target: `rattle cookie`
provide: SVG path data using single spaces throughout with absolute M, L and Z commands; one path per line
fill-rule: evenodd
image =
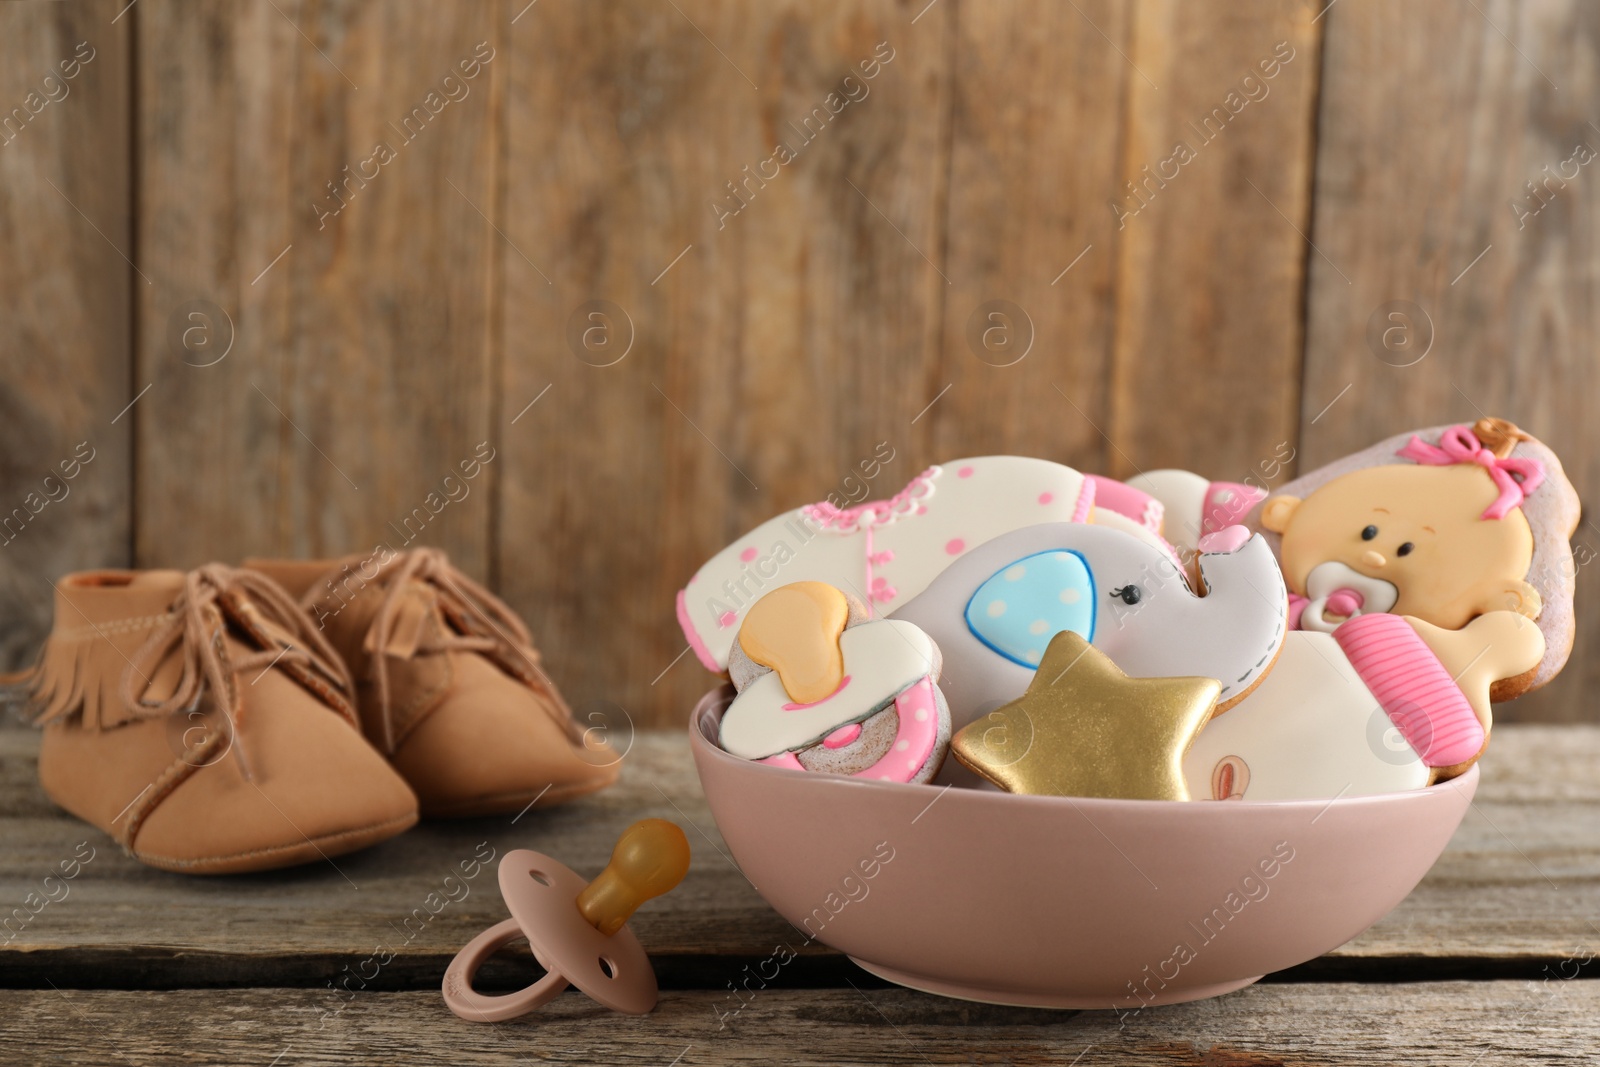
M 722 717 L 718 742 L 730 754 L 787 768 L 902 782 L 927 782 L 939 771 L 949 745 L 951 715 L 937 684 L 941 662 L 938 648 L 917 626 L 898 620 L 868 620 L 864 606 L 828 584 L 806 581 L 780 587 L 758 600 L 746 614 L 730 656 L 730 674 L 739 692 Z
M 498 883 L 512 917 L 479 934 L 454 957 L 441 985 L 446 1005 L 460 1018 L 474 1022 L 499 1022 L 534 1011 L 572 984 L 606 1008 L 630 1014 L 648 1013 L 657 1003 L 658 985 L 647 955 L 625 922 L 641 904 L 678 886 L 687 871 L 691 857 L 684 833 L 674 823 L 650 818 L 633 824 L 621 835 L 606 869 L 590 883 L 557 860 L 532 850 L 507 852 L 498 869 Z M 547 975 L 513 995 L 486 995 L 472 990 L 472 981 L 482 964 L 500 948 L 524 937 Z
M 1077 633 L 1133 678 L 1195 676 L 1219 679 L 1219 710 L 1237 704 L 1267 675 L 1284 641 L 1286 597 L 1278 566 L 1264 540 L 1237 526 L 1203 539 L 1199 562 L 1205 593 L 1197 596 L 1181 567 L 1153 544 L 1117 529 L 1078 523 L 1049 523 L 1003 534 L 963 556 L 892 617 L 916 624 L 939 645 L 948 668 L 943 687 L 958 730 L 998 704 L 1018 697 L 1029 685 L 1054 635 L 1066 631 Z

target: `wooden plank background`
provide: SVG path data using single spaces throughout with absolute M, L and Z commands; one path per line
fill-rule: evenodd
M 1117 474 L 1172 464 L 1239 479 L 1288 442 L 1304 469 L 1406 428 L 1490 412 L 1515 419 L 1558 448 L 1582 494 L 1600 491 L 1593 444 L 1597 180 L 1585 169 L 1539 205 L 1524 188 L 1586 144 L 1600 149 L 1600 16 L 1575 0 L 1383 3 L 1378 0 L 1253 0 L 1247 3 L 847 0 L 821 8 L 801 3 L 353 0 L 71 1 L 0 6 L 0 106 L 9 111 L 83 40 L 96 57 L 0 151 L 0 273 L 11 299 L 0 321 L 0 486 L 7 511 L 86 439 L 96 459 L 0 553 L 0 656 L 25 663 L 48 625 L 52 578 L 93 565 L 185 566 L 254 554 L 335 555 L 406 541 L 405 520 L 482 441 L 495 452 L 483 473 L 420 532 L 527 615 L 555 677 L 580 710 L 618 706 L 639 726 L 681 722 L 706 681 L 673 622 L 672 594 L 705 557 L 771 513 L 829 494 L 883 443 L 894 452 L 871 488 L 885 496 L 930 462 L 993 451 L 1018 451 Z M 1573 666 L 1546 690 L 1502 710 L 1506 719 L 1593 720 L 1584 684 L 1600 677 L 1600 602 L 1580 571 L 1584 609 Z M 1369 322 L 1404 300 L 1422 359 L 1368 345 Z M 969 327 L 998 306 L 1007 316 L 1006 347 L 973 345 Z M 1152 180 L 1181 139 L 1194 150 L 1171 180 Z M 757 175 L 781 140 L 795 151 L 772 179 Z M 1233 93 L 1249 101 L 1223 125 L 1204 123 Z M 1576 540 L 1585 558 L 1600 550 L 1600 530 L 1585 523 Z

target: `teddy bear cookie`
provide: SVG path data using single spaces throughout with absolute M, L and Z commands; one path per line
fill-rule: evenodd
M 721 718 L 719 745 L 733 755 L 791 769 L 903 782 L 927 782 L 937 774 L 948 751 L 951 734 L 950 711 L 936 683 L 942 666 L 939 650 L 925 632 L 909 622 L 869 618 L 864 604 L 823 582 L 805 581 L 781 586 L 757 600 L 746 613 L 729 653 L 729 671 L 738 692 Z

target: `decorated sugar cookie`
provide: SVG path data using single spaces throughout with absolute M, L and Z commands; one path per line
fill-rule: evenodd
M 865 607 L 826 583 L 807 581 L 779 587 L 756 602 L 746 614 L 732 651 L 730 672 L 740 692 L 723 715 L 718 743 L 733 755 L 789 768 L 904 782 L 927 782 L 940 770 L 951 735 L 950 712 L 936 684 L 940 671 L 940 652 L 926 634 L 908 622 L 866 618 Z
M 1500 680 L 1517 676 L 1537 665 L 1544 650 L 1543 634 L 1533 622 L 1517 612 L 1497 611 L 1478 616 L 1460 630 L 1447 630 L 1416 619 L 1381 613 L 1359 613 L 1331 633 L 1291 631 L 1269 676 L 1242 703 L 1208 723 L 1183 760 L 1190 793 L 1196 798 L 1274 800 L 1346 797 L 1419 788 L 1456 775 L 1475 762 L 1488 740 L 1491 687 Z
M 1291 621 L 1298 628 L 1328 633 L 1355 616 L 1385 612 L 1412 616 L 1447 629 L 1458 629 L 1487 612 L 1510 609 L 1536 621 L 1546 643 L 1542 660 L 1527 673 L 1495 683 L 1493 699 L 1506 700 L 1548 682 L 1563 666 L 1572 644 L 1574 564 L 1568 541 L 1579 519 L 1579 502 L 1554 452 L 1507 421 L 1485 417 L 1473 424 L 1442 427 L 1399 435 L 1290 482 L 1240 521 L 1264 532 L 1281 561 L 1292 598 Z M 1130 484 L 1163 501 L 1165 537 L 1174 538 L 1174 518 L 1194 514 L 1197 484 L 1212 484 L 1185 472 L 1163 471 L 1131 479 Z
M 1206 595 L 1196 595 L 1180 567 L 1162 550 L 1125 532 L 1096 525 L 1050 523 L 1010 532 L 992 540 L 955 562 L 892 617 L 915 623 L 939 645 L 948 670 L 941 686 L 949 700 L 957 729 L 1025 691 L 1054 635 L 1070 630 L 1086 639 L 1132 677 L 1197 676 L 1219 679 L 1219 708 L 1237 704 L 1269 671 L 1284 639 L 1286 599 L 1282 577 L 1265 541 L 1236 526 L 1203 540 L 1199 560 Z
M 1062 630 L 1052 637 L 1024 694 L 963 728 L 953 739 L 952 750 L 962 764 L 1005 791 L 1034 795 L 1181 800 L 1191 799 L 1182 768 L 1183 755 L 1215 709 L 1220 685 L 1215 679 L 1192 677 L 1130 678 L 1074 630 Z
M 1112 490 L 1103 479 L 1097 483 L 1097 507 L 1117 506 L 1124 515 L 1137 514 L 1147 523 L 1185 559 L 1193 559 L 1202 538 L 1240 523 L 1267 494 L 1264 490 L 1248 484 L 1216 482 L 1187 471 L 1168 469 L 1143 473 L 1125 483 L 1111 482 Z M 1145 503 L 1140 499 L 1146 497 L 1154 503 Z
M 678 619 L 691 646 L 707 670 L 725 671 L 736 633 L 749 606 L 779 585 L 801 581 L 821 581 L 858 597 L 873 615 L 886 614 L 918 593 L 951 562 L 992 537 L 1016 528 L 1046 521 L 1086 521 L 1093 501 L 1093 485 L 1072 468 L 1044 460 L 1004 455 L 957 460 L 927 468 L 892 498 L 841 508 L 828 502 L 807 505 L 778 516 L 735 541 L 706 563 L 677 595 Z

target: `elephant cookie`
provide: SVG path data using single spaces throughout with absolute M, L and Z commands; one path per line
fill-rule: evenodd
M 1187 752 L 1183 766 L 1190 794 L 1196 798 L 1266 800 L 1321 799 L 1417 789 L 1457 775 L 1475 762 L 1488 741 L 1491 687 L 1499 680 L 1520 675 L 1538 663 L 1544 651 L 1543 634 L 1533 622 L 1515 611 L 1494 611 L 1476 617 L 1460 630 L 1448 630 L 1417 619 L 1382 613 L 1359 613 L 1329 634 L 1315 631 L 1289 632 L 1277 663 L 1263 683 L 1229 712 L 1208 722 Z
M 939 650 L 926 633 L 908 622 L 866 618 L 865 606 L 823 582 L 807 581 L 781 586 L 756 601 L 747 612 L 730 653 L 730 672 L 738 692 L 720 722 L 719 744 L 730 754 L 787 768 L 902 782 L 925 782 L 937 775 L 950 745 L 950 711 L 936 683 L 942 666 Z
M 1007 533 L 964 555 L 892 617 L 914 623 L 938 643 L 949 669 L 943 684 L 957 729 L 1025 691 L 1055 633 L 1076 632 L 1132 678 L 1196 676 L 1219 680 L 1218 713 L 1242 700 L 1271 670 L 1286 633 L 1286 594 L 1279 568 L 1264 540 L 1236 526 L 1204 538 L 1198 547 L 1205 595 L 1196 595 L 1182 569 L 1161 548 L 1121 530 L 1087 524 L 1047 523 Z

